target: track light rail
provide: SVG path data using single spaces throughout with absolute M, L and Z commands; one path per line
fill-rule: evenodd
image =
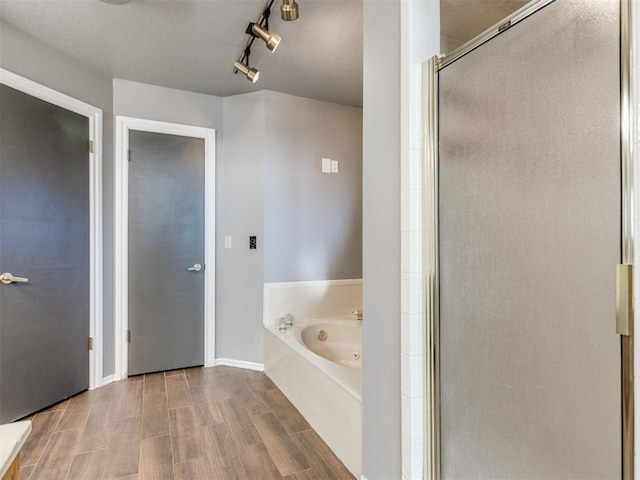
M 269 32 L 269 19 L 272 7 L 275 0 L 267 0 L 263 9 L 256 22 L 250 22 L 244 32 L 250 37 L 246 41 L 245 46 L 240 55 L 234 63 L 234 74 L 241 72 L 247 79 L 253 83 L 257 81 L 259 77 L 259 71 L 250 66 L 249 60 L 252 46 L 257 37 L 263 40 L 270 51 L 274 52 L 278 46 L 281 40 L 280 36 L 274 33 Z M 298 18 L 298 6 L 295 0 L 283 0 L 283 4 L 281 8 L 281 15 L 284 21 L 289 21 L 294 20 Z

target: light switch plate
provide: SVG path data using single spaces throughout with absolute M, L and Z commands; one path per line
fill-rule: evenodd
M 232 237 L 230 236 L 225 236 L 224 248 L 227 249 L 231 249 L 232 247 Z
M 327 158 L 322 158 L 322 173 L 331 173 L 331 159 Z

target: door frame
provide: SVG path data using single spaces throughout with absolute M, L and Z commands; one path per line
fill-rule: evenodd
M 115 364 L 114 379 L 119 380 L 128 377 L 128 349 L 127 332 L 129 324 L 128 313 L 128 225 L 129 203 L 129 164 L 128 159 L 130 130 L 184 136 L 205 139 L 205 184 L 204 209 L 205 215 L 204 324 L 204 367 L 214 366 L 215 356 L 215 180 L 215 156 L 216 148 L 215 129 L 122 116 L 115 117 L 116 131 L 116 146 L 114 170 L 114 182 L 115 220 L 114 224 L 115 292 L 114 324 Z
M 422 64 L 422 147 L 422 183 L 423 189 L 422 216 L 423 222 L 422 271 L 425 282 L 423 293 L 425 311 L 423 320 L 424 356 L 421 375 L 424 399 L 423 433 L 423 479 L 440 479 L 440 426 L 439 317 L 438 186 L 439 155 L 438 150 L 438 94 L 439 82 L 438 71 L 527 17 L 556 0 L 539 0 L 531 2 L 456 50 L 446 55 L 437 55 Z M 632 52 L 635 35 L 633 31 L 635 8 L 633 0 L 620 0 L 620 84 L 621 198 L 621 264 L 634 265 L 636 243 L 635 196 L 638 181 L 633 148 L 634 138 L 633 129 L 639 114 L 635 108 L 633 100 L 635 79 L 632 74 Z M 622 429 L 621 448 L 622 479 L 635 479 L 636 434 L 640 431 L 640 417 L 635 417 L 634 404 L 635 379 L 634 372 L 634 321 L 632 313 L 630 321 L 630 334 L 621 334 L 621 423 Z M 634 308 L 639 309 L 640 298 L 633 298 Z M 612 331 L 617 330 L 612 318 Z
M 7 70 L 0 68 L 0 83 L 47 102 L 81 115 L 89 119 L 89 138 L 93 145 L 93 151 L 89 151 L 90 172 L 89 176 L 90 192 L 89 212 L 90 216 L 90 292 L 89 335 L 93 340 L 93 348 L 89 350 L 89 389 L 94 389 L 103 385 L 103 230 L 102 207 L 102 129 L 103 113 L 101 109 Z

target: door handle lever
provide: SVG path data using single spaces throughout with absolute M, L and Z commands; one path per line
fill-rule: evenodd
M 187 270 L 189 271 L 193 271 L 197 272 L 202 270 L 202 265 L 198 263 L 195 263 L 192 267 L 188 267 Z
M 28 278 L 20 277 L 16 277 L 14 276 L 10 273 L 4 273 L 0 275 L 0 282 L 5 285 L 8 285 L 12 283 L 25 283 L 29 281 Z

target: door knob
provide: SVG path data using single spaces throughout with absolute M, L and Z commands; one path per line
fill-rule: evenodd
M 202 270 L 202 265 L 198 263 L 196 263 L 192 266 L 187 268 L 188 271 L 193 271 L 197 272 Z
M 28 278 L 18 277 L 13 276 L 11 273 L 4 273 L 0 275 L 0 282 L 5 285 L 8 285 L 12 283 L 25 283 L 29 281 Z

